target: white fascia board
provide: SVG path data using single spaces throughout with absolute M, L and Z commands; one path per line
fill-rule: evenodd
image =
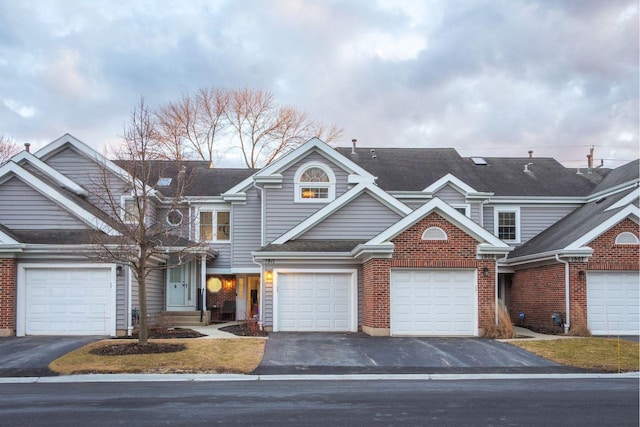
M 595 201 L 601 198 L 613 195 L 625 190 L 637 187 L 640 185 L 640 180 L 634 178 L 634 180 L 626 182 L 610 188 L 589 195 L 586 201 L 588 202 Z
M 431 193 L 407 191 L 390 191 L 389 194 L 398 199 L 413 200 L 428 200 L 432 198 L 433 194 Z
M 365 244 L 370 245 L 375 245 L 384 243 L 390 240 L 432 212 L 437 211 L 446 219 L 481 242 L 485 242 L 497 248 L 508 248 L 509 246 L 501 240 L 461 213 L 456 210 L 445 202 L 438 198 L 435 198 L 425 204 L 378 235 Z
M 246 202 L 246 200 L 247 196 L 245 192 L 240 192 L 238 193 L 223 193 L 222 195 L 222 199 L 226 202 L 238 203 L 239 202 Z
M 272 175 L 279 172 L 285 168 L 296 162 L 315 149 L 326 158 L 332 161 L 345 169 L 352 174 L 360 175 L 364 177 L 369 177 L 371 180 L 376 179 L 369 172 L 362 168 L 316 137 L 314 137 L 294 150 L 286 154 L 257 173 L 255 176 Z
M 603 222 L 599 225 L 570 244 L 564 250 L 575 250 L 583 247 L 614 226 L 624 219 L 628 217 L 635 222 L 638 223 L 639 213 L 639 209 L 634 205 L 629 205 L 624 208 Z
M 347 184 L 350 185 L 356 185 L 362 183 L 369 183 L 373 184 L 377 178 L 371 175 L 367 176 L 365 176 L 354 174 L 349 174 L 348 177 Z
M 9 162 L 0 167 L 0 178 L 8 174 L 12 173 L 43 195 L 53 201 L 64 209 L 73 213 L 84 222 L 92 227 L 97 228 L 112 236 L 121 235 L 104 222 L 69 199 L 65 197 L 55 189 L 42 181 L 15 163 Z
M 121 168 L 101 154 L 68 133 L 55 140 L 39 150 L 35 154 L 36 157 L 40 159 L 46 159 L 48 155 L 52 154 L 67 143 L 71 144 L 75 148 L 90 159 L 95 160 L 98 165 L 103 166 L 111 172 L 122 179 L 126 182 L 131 182 L 133 179 L 131 175 L 125 170 Z M 146 186 L 148 193 L 154 194 L 157 192 L 149 186 Z M 142 183 L 138 180 L 138 187 L 142 187 Z
M 434 193 L 449 184 L 456 188 L 460 192 L 467 194 L 468 193 L 477 193 L 477 191 L 467 184 L 461 180 L 450 173 L 448 173 L 424 189 L 423 191 L 429 193 Z
M 269 175 L 255 175 L 255 183 L 257 184 L 271 186 L 275 185 L 277 186 L 282 185 L 283 179 L 282 174 L 276 173 Z
M 295 239 L 306 232 L 362 194 L 366 192 L 386 206 L 400 215 L 405 216 L 412 212 L 410 208 L 373 184 L 369 183 L 358 184 L 332 202 L 327 205 L 290 230 L 273 241 L 272 244 L 283 244 L 290 240 Z
M 265 260 L 312 260 L 332 260 L 343 259 L 354 260 L 350 252 L 266 252 L 262 253 L 252 252 L 251 254 L 256 261 Z
M 509 266 L 514 266 L 539 262 L 552 260 L 556 260 L 556 256 L 563 258 L 589 258 L 593 253 L 593 249 L 588 247 L 582 247 L 571 250 L 561 249 L 534 254 L 513 258 L 509 258 L 500 260 L 500 265 Z
M 480 255 L 488 254 L 495 255 L 506 255 L 515 248 L 510 246 L 506 247 L 498 247 L 485 243 L 480 243 L 477 247 L 477 254 Z
M 566 205 L 570 206 L 579 205 L 586 203 L 586 199 L 583 197 L 568 197 L 558 196 L 556 197 L 540 196 L 516 197 L 512 196 L 492 196 L 488 206 L 505 204 L 530 205 Z
M 27 162 L 53 179 L 66 188 L 78 195 L 85 196 L 88 194 L 86 190 L 79 185 L 62 174 L 32 154 L 26 151 L 22 151 L 11 158 L 11 160 L 18 164 L 22 162 Z
M 355 247 L 351 252 L 352 258 L 364 258 L 369 259 L 374 257 L 379 258 L 388 258 L 392 256 L 394 249 L 395 245 L 390 242 L 386 242 L 386 243 L 374 245 L 375 244 L 361 244 Z
M 466 200 L 469 201 L 473 200 L 482 201 L 490 199 L 494 196 L 494 192 L 477 192 L 473 193 L 467 193 L 466 196 Z
M 635 189 L 637 190 L 633 191 L 611 206 L 604 211 L 608 211 L 616 209 L 621 208 L 632 203 L 640 198 L 640 189 Z

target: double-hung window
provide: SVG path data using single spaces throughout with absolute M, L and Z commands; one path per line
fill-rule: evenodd
M 200 211 L 199 218 L 199 232 L 200 240 L 209 241 L 230 241 L 230 211 Z
M 503 208 L 499 209 L 495 209 L 494 223 L 495 233 L 497 237 L 506 242 L 515 243 L 520 243 L 520 213 L 519 208 Z
M 122 197 L 122 219 L 124 223 L 129 224 L 137 224 L 139 221 L 139 213 L 137 204 L 137 200 L 133 197 Z

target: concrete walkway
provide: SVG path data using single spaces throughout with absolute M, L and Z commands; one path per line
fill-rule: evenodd
M 231 333 L 220 330 L 222 328 L 239 324 L 239 322 L 234 321 L 230 322 L 213 324 L 206 326 L 190 327 L 188 328 L 207 336 L 198 338 L 201 339 L 219 339 L 224 338 L 228 339 L 232 338 L 236 339 L 255 338 L 262 338 L 266 339 L 268 337 L 247 337 L 235 335 Z

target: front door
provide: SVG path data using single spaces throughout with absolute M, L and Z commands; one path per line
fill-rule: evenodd
M 195 310 L 195 286 L 193 270 L 191 262 L 183 265 L 172 268 L 168 271 L 167 296 L 167 311 L 180 311 Z

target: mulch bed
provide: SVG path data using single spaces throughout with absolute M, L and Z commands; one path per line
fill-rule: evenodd
M 186 328 L 157 329 L 156 329 L 150 328 L 149 331 L 149 339 L 165 339 L 188 338 L 197 338 L 205 336 L 205 335 L 193 330 Z M 138 339 L 138 334 L 136 330 L 131 336 L 121 337 L 124 339 Z
M 137 343 L 128 343 L 126 344 L 109 345 L 91 349 L 89 353 L 102 356 L 115 356 L 130 355 L 147 354 L 170 353 L 182 351 L 187 348 L 181 344 L 155 343 L 149 343 L 146 345 L 140 345 Z
M 243 336 L 264 337 L 268 336 L 267 332 L 263 331 L 256 327 L 253 327 L 249 325 L 244 323 L 239 324 L 220 328 L 221 331 L 228 332 L 238 336 Z

